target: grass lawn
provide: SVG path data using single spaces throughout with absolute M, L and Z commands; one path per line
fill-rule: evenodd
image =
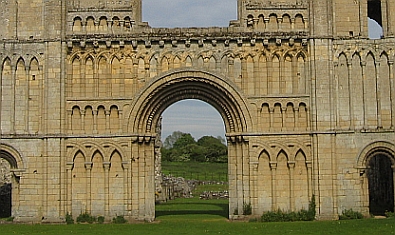
M 240 234 L 253 235 L 257 234 L 284 235 L 288 234 L 297 235 L 354 235 L 369 234 L 386 235 L 395 234 L 395 219 L 372 219 L 345 221 L 325 221 L 303 222 L 275 223 L 258 223 L 236 222 L 229 222 L 224 218 L 216 218 L 202 214 L 199 216 L 184 215 L 183 217 L 173 218 L 168 217 L 158 218 L 159 222 L 154 223 L 130 224 L 114 225 L 116 224 L 90 225 L 85 224 L 65 225 L 0 225 L 1 234 L 37 235 L 42 234 L 46 234 L 61 235 L 66 234 L 89 235 L 91 234 L 100 235 L 114 234 L 119 235 L 133 234 L 150 235 L 169 234 L 173 235 L 184 234 L 188 235 L 217 234 L 240 235 Z
M 219 234 L 238 235 L 242 234 L 251 235 L 260 235 L 264 234 L 277 235 L 286 235 L 290 234 L 295 235 L 352 235 L 371 234 L 386 235 L 395 234 L 395 219 L 372 219 L 341 221 L 324 221 L 302 222 L 272 223 L 243 222 L 237 221 L 231 222 L 227 220 L 228 203 L 227 200 L 202 200 L 194 198 L 195 199 L 180 199 L 156 206 L 157 221 L 153 223 L 127 224 L 101 224 L 47 225 L 28 225 L 10 224 L 0 225 L 1 234 L 36 235 L 42 234 L 55 235 L 71 234 L 84 235 L 105 235 L 109 234 L 124 235 L 130 234 L 137 235 L 162 235 L 167 234 L 176 235 L 181 234 L 190 235 Z
M 176 177 L 182 177 L 186 179 L 191 179 L 207 181 L 227 181 L 228 171 L 228 167 L 227 163 L 220 163 L 198 162 L 170 162 L 162 161 L 162 172 L 166 175 L 170 174 Z

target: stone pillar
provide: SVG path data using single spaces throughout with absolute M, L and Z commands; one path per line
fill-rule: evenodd
M 393 68 L 394 62 L 395 61 L 392 60 L 388 61 L 389 65 L 389 69 L 390 87 L 390 100 L 392 101 L 391 104 L 391 125 L 391 129 L 394 129 L 395 125 L 395 92 L 394 75 L 394 70 Z
M 11 111 L 11 123 L 10 132 L 11 134 L 15 134 L 15 94 L 16 96 L 15 91 L 16 71 L 16 65 L 11 65 L 12 76 L 11 87 L 11 95 L 12 99 L 10 103 L 11 103 L 12 106 Z
M 354 119 L 354 113 L 353 108 L 354 110 L 352 95 L 351 97 L 352 92 L 351 88 L 352 72 L 351 74 L 352 68 L 352 63 L 351 61 L 347 61 L 348 75 L 348 84 L 349 92 L 348 90 L 349 96 L 349 104 L 350 122 L 350 129 L 353 130 L 355 126 Z
M 81 128 L 80 133 L 85 133 L 85 117 L 86 111 L 84 110 L 80 110 L 81 116 Z
M 381 94 L 381 88 L 380 79 L 380 75 L 379 71 L 380 71 L 381 62 L 377 61 L 376 62 L 376 81 L 375 81 L 377 85 L 376 84 L 377 90 L 376 96 L 377 112 L 377 128 L 382 129 L 383 127 L 382 123 L 381 106 L 381 98 L 380 100 Z M 366 117 L 366 114 L 365 115 Z
M 87 181 L 87 187 L 86 204 L 86 211 L 89 213 L 91 213 L 91 178 L 92 164 L 94 163 L 90 162 L 85 162 L 86 175 Z
M 98 133 L 97 119 L 98 115 L 98 110 L 93 110 L 93 133 L 96 134 Z
M 68 110 L 67 112 L 68 116 L 67 114 L 68 133 L 70 134 L 74 133 L 72 131 L 72 123 L 73 125 L 72 120 L 72 112 L 73 112 L 72 110 Z
M 72 170 L 74 166 L 74 163 L 72 162 L 67 162 L 66 165 L 66 182 L 67 186 L 66 191 L 66 213 L 71 214 L 72 212 L 72 178 L 73 178 L 72 174 Z
M 123 131 L 123 112 L 124 111 L 120 110 L 118 112 L 119 117 L 118 115 L 119 121 L 119 133 L 122 133 Z
M 237 183 L 236 179 L 237 169 L 237 164 L 236 160 L 237 158 L 234 137 L 227 136 L 228 154 L 228 173 L 229 195 L 229 211 L 230 217 L 233 215 L 237 215 L 239 211 L 238 212 L 237 197 Z
M 24 132 L 26 133 L 30 133 L 29 126 L 29 102 L 30 96 L 29 92 L 30 88 L 29 86 L 30 82 L 30 69 L 29 65 L 26 65 L 25 68 L 26 80 L 25 93 L 27 97 L 26 96 L 25 103 L 25 108 L 26 106 L 25 115 L 25 125 Z
M 269 107 L 270 124 L 270 128 L 269 128 L 271 132 L 274 131 L 274 107 Z
M 310 108 L 306 107 L 306 123 L 307 121 L 306 126 L 306 130 L 309 131 L 310 125 L 310 121 L 311 117 L 310 114 L 311 116 Z
M 369 192 L 368 177 L 367 177 L 369 169 L 367 168 L 360 168 L 358 169 L 359 173 L 359 179 L 361 187 L 361 208 L 361 212 L 365 215 L 369 215 Z
M 300 130 L 299 117 L 299 107 L 294 107 L 294 129 L 295 131 L 299 131 Z
M 368 129 L 367 120 L 366 110 L 365 103 L 365 93 L 369 91 L 365 90 L 366 89 L 370 89 L 365 86 L 366 74 L 366 62 L 361 62 L 362 77 L 361 81 L 362 83 L 362 90 L 363 88 L 362 95 L 362 100 L 364 101 L 363 108 L 363 114 L 362 121 L 363 129 Z M 351 95 L 353 93 L 350 93 L 350 97 Z
M 274 211 L 278 209 L 277 206 L 277 198 L 276 181 L 276 176 L 277 162 L 270 162 L 271 176 L 272 192 L 271 191 L 272 197 L 272 210 Z
M 109 208 L 110 200 L 109 196 L 110 194 L 109 187 L 109 183 L 110 179 L 109 178 L 109 174 L 111 163 L 109 162 L 103 162 L 104 174 L 104 192 L 105 200 L 104 198 L 105 208 L 105 216 L 108 217 L 109 215 Z
M 308 192 L 308 196 L 311 197 L 313 196 L 312 187 L 313 189 L 312 184 L 312 162 L 310 161 L 306 161 L 307 175 L 307 180 Z
M 289 172 L 290 188 L 289 196 L 290 198 L 290 209 L 291 211 L 295 211 L 295 206 L 294 189 L 294 176 L 295 162 L 293 161 L 288 161 Z
M 287 107 L 281 107 L 282 123 L 281 131 L 285 131 L 287 130 L 286 123 L 286 115 Z
M 253 214 L 255 214 L 258 210 L 259 206 L 258 205 L 258 170 L 259 162 L 255 161 L 250 161 L 250 192 L 251 190 L 250 196 L 250 200 L 252 207 Z
M 130 176 L 131 178 L 130 169 L 130 162 L 128 161 L 123 161 L 122 164 L 123 171 L 124 177 L 124 201 L 126 205 L 127 214 L 126 212 L 125 215 L 130 215 L 132 210 L 132 198 L 130 193 L 132 188 L 131 181 Z
M 110 110 L 105 110 L 105 114 L 106 124 L 105 123 L 106 128 L 104 132 L 104 133 L 108 133 L 110 128 Z

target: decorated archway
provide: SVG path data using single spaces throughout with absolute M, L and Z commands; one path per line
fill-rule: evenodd
M 360 169 L 360 175 L 362 178 L 362 203 L 366 211 L 374 215 L 384 215 L 386 211 L 394 212 L 394 202 L 395 198 L 394 191 L 394 183 L 395 155 L 394 146 L 392 143 L 384 141 L 379 141 L 369 145 L 360 153 L 357 164 Z
M 19 154 L 15 149 L 10 146 L 4 144 L 0 144 L 0 218 L 10 217 L 15 214 L 14 211 L 16 211 L 19 205 L 19 181 L 21 174 L 24 170 L 22 160 Z
M 163 111 L 172 104 L 178 101 L 186 99 L 197 99 L 206 102 L 214 107 L 220 114 L 224 122 L 228 144 L 229 203 L 229 211 L 243 211 L 243 204 L 250 203 L 249 178 L 249 167 L 246 167 L 249 162 L 248 141 L 248 133 L 252 123 L 247 102 L 238 88 L 227 79 L 213 73 L 199 70 L 187 69 L 189 70 L 174 70 L 155 78 L 140 92 L 132 105 L 126 128 L 132 136 L 132 170 L 135 174 L 132 178 L 132 185 L 138 186 L 138 192 L 132 195 L 132 202 L 134 197 L 140 197 L 140 207 L 131 211 L 140 218 L 144 217 L 147 221 L 155 218 L 154 160 L 154 153 L 156 133 L 156 126 Z

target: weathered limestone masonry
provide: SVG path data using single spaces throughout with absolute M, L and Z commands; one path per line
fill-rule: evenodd
M 333 219 L 345 209 L 378 214 L 394 209 L 394 193 L 395 139 L 394 132 L 395 114 L 394 62 L 395 0 L 322 0 L 238 1 L 238 18 L 225 28 L 152 28 L 141 20 L 141 0 L 106 1 L 72 0 L 1 0 L 0 30 L 1 122 L 0 156 L 2 184 L 13 185 L 7 215 L 20 222 L 63 222 L 67 212 L 75 217 L 84 211 L 96 216 L 103 215 L 108 220 L 117 215 L 132 219 L 153 221 L 155 217 L 155 154 L 156 126 L 163 111 L 176 101 L 193 98 L 207 102 L 217 109 L 224 119 L 229 149 L 229 198 L 230 219 L 242 213 L 244 203 L 251 203 L 254 216 L 271 209 L 296 210 L 308 207 L 309 200 L 316 195 L 318 219 Z M 368 40 L 368 16 L 383 26 L 383 39 Z

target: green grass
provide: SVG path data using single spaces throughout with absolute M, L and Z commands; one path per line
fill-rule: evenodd
M 252 235 L 338 235 L 384 234 L 387 235 L 395 234 L 395 218 L 385 219 L 372 219 L 337 221 L 290 222 L 278 223 L 266 223 L 235 221 L 227 221 L 227 216 L 228 204 L 227 200 L 201 200 L 195 198 L 191 199 L 179 199 L 163 204 L 157 205 L 156 210 L 157 220 L 153 223 L 123 224 L 85 224 L 63 225 L 31 225 L 9 224 L 0 225 L 1 234 L 36 235 L 42 234 L 53 235 L 67 235 L 71 234 L 82 235 L 110 235 L 114 234 L 119 235 L 178 235 L 182 234 L 189 235 L 212 235 L 216 234 L 235 235 L 245 234 Z
M 201 200 L 196 196 L 193 198 L 179 198 L 156 206 L 156 216 L 157 220 L 164 221 L 171 221 L 184 220 L 186 217 L 190 220 L 226 220 L 228 217 L 228 200 L 221 199 L 215 200 Z
M 187 179 L 191 179 L 207 181 L 227 181 L 228 171 L 228 167 L 227 163 L 219 163 L 197 162 L 170 162 L 162 161 L 162 172 L 166 175 L 170 174 L 176 177 L 182 177 Z
M 325 221 L 303 222 L 275 223 L 258 223 L 236 222 L 229 222 L 223 218 L 215 218 L 202 214 L 199 218 L 188 215 L 184 215 L 184 217 L 167 218 L 157 219 L 162 221 L 149 224 L 148 223 L 134 224 L 124 224 L 120 225 L 114 224 L 103 224 L 63 225 L 0 225 L 1 234 L 37 235 L 41 234 L 54 235 L 67 235 L 71 234 L 82 235 L 88 235 L 92 234 L 99 235 L 115 234 L 120 235 L 138 234 L 147 235 L 164 235 L 168 234 L 175 235 L 184 234 L 188 235 L 217 234 L 238 235 L 242 234 L 255 235 L 269 234 L 272 235 L 286 235 L 290 234 L 295 235 L 336 235 L 343 234 L 350 235 L 371 234 L 386 235 L 395 234 L 395 219 L 373 219 L 342 221 Z

